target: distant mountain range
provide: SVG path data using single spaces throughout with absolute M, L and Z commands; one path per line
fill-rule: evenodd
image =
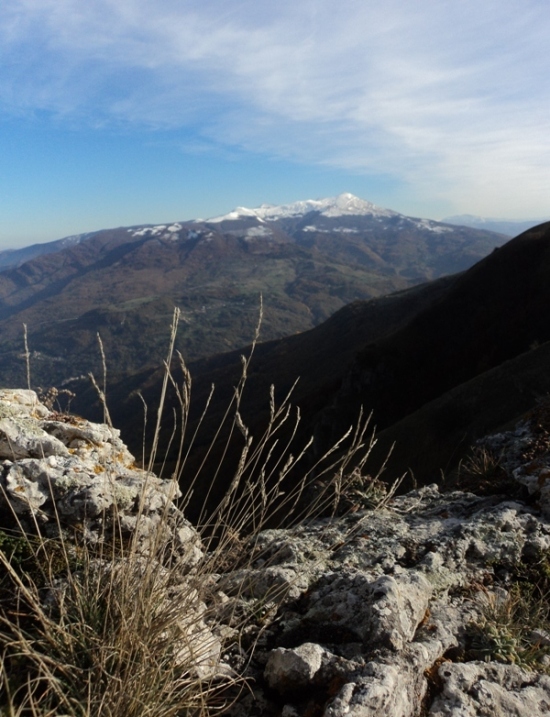
M 546 220 L 541 219 L 533 220 L 516 221 L 492 218 L 485 218 L 467 214 L 453 216 L 447 217 L 441 221 L 454 225 L 466 226 L 477 229 L 483 229 L 503 234 L 510 237 L 514 237 Z
M 212 219 L 118 228 L 80 235 L 56 242 L 39 256 L 20 255 L 23 264 L 0 272 L 0 381 L 5 385 L 25 384 L 22 325 L 27 324 L 33 385 L 68 385 L 78 393 L 72 408 L 88 417 L 103 417 L 85 373 L 102 373 L 96 334 L 100 333 L 109 365 L 108 397 L 112 418 L 135 453 L 141 454 L 143 418 L 138 390 L 153 410 L 158 399 L 173 307 L 182 308 L 177 347 L 188 360 L 194 380 L 190 430 L 201 427 L 187 470 L 202 464 L 206 472 L 222 458 L 208 447 L 240 376 L 242 349 L 252 337 L 262 292 L 265 310 L 261 344 L 257 344 L 240 410 L 245 423 L 257 434 L 269 419 L 269 385 L 275 384 L 275 401 L 282 398 L 300 375 L 292 397 L 303 415 L 297 438 L 315 437 L 306 460 L 314 460 L 356 420 L 360 407 L 373 412 L 379 439 L 370 463 L 375 471 L 396 442 L 385 473 L 390 480 L 407 471 L 420 483 L 439 479 L 441 469 L 449 476 L 475 439 L 509 424 L 550 391 L 550 223 L 530 229 L 511 241 L 496 232 L 405 216 L 344 193 L 338 197 L 250 209 L 241 207 Z M 219 478 L 211 494 L 222 492 L 229 473 L 216 469 Z M 199 419 L 213 384 L 217 387 L 206 418 Z M 159 445 L 163 460 L 170 440 L 171 422 Z M 210 478 L 196 487 L 196 497 L 212 486 Z M 169 395 L 168 404 L 177 405 L 177 397 Z M 290 437 L 282 429 L 279 441 Z
M 262 221 L 275 221 L 300 218 L 313 214 L 321 217 L 336 218 L 349 216 L 356 217 L 366 216 L 377 218 L 399 217 L 404 216 L 394 211 L 382 208 L 368 201 L 359 198 L 349 193 L 344 193 L 335 197 L 318 200 L 304 200 L 285 205 L 276 205 L 264 204 L 252 210 L 245 207 L 239 207 L 228 214 L 208 219 L 208 223 L 221 223 L 227 221 L 233 221 L 248 218 L 256 218 Z
M 205 220 L 198 219 L 193 221 L 198 224 L 209 223 L 219 223 L 254 218 L 260 221 L 277 221 L 303 217 L 310 213 L 316 213 L 324 217 L 367 216 L 378 217 L 405 216 L 391 210 L 381 208 L 370 202 L 358 198 L 345 192 L 337 197 L 318 200 L 307 200 L 279 206 L 266 204 L 254 209 L 239 207 L 227 214 Z M 489 231 L 511 237 L 515 236 L 541 223 L 544 219 L 517 221 L 494 218 L 486 218 L 469 214 L 448 216 L 439 222 L 419 219 L 415 221 L 434 226 L 447 224 Z M 36 257 L 56 252 L 85 240 L 98 232 L 92 232 L 67 237 L 56 241 L 32 245 L 18 249 L 0 250 L 0 270 L 17 267 Z M 149 225 L 131 228 L 137 232 L 155 234 L 180 224 L 180 222 L 162 225 Z
M 17 267 L 37 257 L 57 252 L 79 243 L 92 235 L 91 233 L 71 236 L 51 242 L 36 244 L 17 249 L 0 250 L 0 271 Z
M 239 208 L 226 215 L 212 219 L 118 228 L 79 235 L 1 255 L 0 260 L 20 264 L 0 272 L 0 383 L 19 386 L 25 381 L 22 323 L 27 325 L 34 385 L 59 385 L 66 379 L 102 370 L 96 335 L 101 334 L 111 374 L 120 378 L 163 361 L 173 306 L 182 308 L 178 347 L 189 361 L 244 346 L 252 337 L 258 314 L 260 293 L 264 301 L 263 340 L 279 338 L 312 328 L 350 302 L 378 297 L 467 268 L 505 241 L 503 235 L 402 215 L 345 193 L 335 198 L 302 201 L 282 206 L 263 205 L 255 209 Z
M 301 440 L 314 436 L 310 457 L 312 461 L 356 421 L 361 405 L 367 413 L 372 410 L 379 440 L 368 468 L 376 472 L 395 443 L 385 474 L 390 481 L 408 471 L 419 484 L 448 478 L 476 439 L 510 425 L 550 392 L 550 222 L 531 229 L 490 254 L 467 271 L 384 297 L 350 303 L 312 330 L 257 346 L 240 410 L 246 424 L 258 435 L 269 416 L 269 385 L 276 385 L 276 399 L 281 399 L 300 375 L 293 397 L 301 411 L 302 421 L 298 434 Z M 189 476 L 207 455 L 209 443 L 241 373 L 240 350 L 196 361 L 189 366 L 194 377 L 193 399 L 201 412 L 213 383 L 217 388 L 189 467 Z M 114 420 L 136 452 L 141 444 L 140 403 L 133 393 L 138 388 L 152 407 L 159 398 L 161 370 L 149 370 L 110 387 Z M 80 405 L 92 405 L 92 393 L 82 395 Z M 199 414 L 191 414 L 191 434 L 199 422 Z M 221 469 L 218 490 L 223 491 L 224 473 Z M 541 425 L 541 435 L 547 435 L 550 427 Z

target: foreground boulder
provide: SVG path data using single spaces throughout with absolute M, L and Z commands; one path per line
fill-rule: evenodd
M 53 617 L 59 617 L 74 606 L 73 614 L 87 615 L 83 606 L 90 592 L 96 601 L 106 600 L 103 586 L 108 584 L 113 599 L 111 625 L 115 633 L 123 619 L 128 623 L 146 606 L 143 628 L 149 630 L 144 642 L 153 655 L 159 644 L 168 641 L 167 654 L 185 679 L 213 680 L 225 676 L 226 667 L 221 663 L 222 639 L 213 629 L 196 574 L 205 556 L 200 535 L 186 519 L 174 500 L 181 495 L 176 483 L 140 469 L 112 426 L 91 423 L 78 417 L 53 412 L 40 402 L 33 391 L 2 389 L 0 395 L 0 580 L 4 592 L 0 618 L 4 626 L 14 613 L 9 601 L 25 594 L 25 573 L 20 581 L 16 573 L 31 568 L 30 580 L 38 598 L 29 608 L 39 629 Z M 30 538 L 24 547 L 32 547 L 38 570 L 32 561 L 11 567 L 13 552 L 8 549 L 22 529 Z M 63 539 L 63 548 L 55 565 L 46 546 L 56 546 L 60 535 Z M 105 638 L 94 634 L 95 622 L 80 625 L 99 641 Z M 3 651 L 9 642 L 3 632 L 0 641 Z M 105 650 L 116 651 L 106 637 Z M 155 618 L 162 627 L 153 629 Z
M 58 527 L 74 527 L 88 542 L 95 542 L 112 534 L 113 530 L 129 536 L 135 534 L 144 550 L 150 538 L 158 542 L 160 530 L 165 529 L 165 539 L 186 555 L 189 562 L 197 562 L 201 555 L 200 542 L 197 534 L 173 502 L 181 494 L 175 481 L 160 479 L 152 473 L 138 468 L 116 429 L 104 424 L 95 424 L 75 416 L 52 412 L 39 401 L 34 391 L 2 389 L 0 393 L 0 504 L 9 523 L 11 517 L 32 530 L 36 522 L 47 533 L 54 534 Z

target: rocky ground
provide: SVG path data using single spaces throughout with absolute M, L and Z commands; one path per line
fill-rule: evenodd
M 514 602 L 521 599 L 515 588 L 515 572 L 521 564 L 544 570 L 550 545 L 550 526 L 534 507 L 500 497 L 480 497 L 459 492 L 444 494 L 434 485 L 393 500 L 390 506 L 291 531 L 271 531 L 262 535 L 261 547 L 271 558 L 269 568 L 258 567 L 249 580 L 255 592 L 269 574 L 270 585 L 287 591 L 287 597 L 263 633 L 251 669 L 256 681 L 256 693 L 235 709 L 237 715 L 264 714 L 344 716 L 390 715 L 394 716 L 543 715 L 550 711 L 550 634 L 522 616 L 520 625 L 513 625 Z
M 246 677 L 246 686 L 228 712 L 235 717 L 267 715 L 286 717 L 404 717 L 535 716 L 550 715 L 550 457 L 545 406 L 538 407 L 515 431 L 487 438 L 458 479 L 459 490 L 444 490 L 436 484 L 366 507 L 355 501 L 353 512 L 285 530 L 266 530 L 241 545 L 242 564 L 226 573 L 214 569 L 202 582 L 201 605 L 212 635 L 205 677 L 214 681 L 232 672 Z M 125 531 L 139 529 L 142 548 L 161 520 L 177 539 L 186 575 L 205 559 L 200 539 L 173 503 L 173 486 L 138 469 L 113 428 L 51 413 L 30 391 L 0 391 L 0 479 L 4 508 L 11 506 L 24 526 L 38 520 L 44 527 L 59 520 L 79 526 L 91 542 L 101 540 L 111 505 L 120 503 Z
M 540 406 L 514 431 L 492 436 L 482 441 L 456 481 L 470 490 L 443 490 L 435 484 L 392 499 L 387 504 L 299 528 L 263 532 L 255 544 L 261 556 L 248 570 L 222 578 L 221 585 L 229 594 L 247 584 L 249 600 L 264 598 L 270 607 L 270 595 L 283 596 L 267 614 L 249 670 L 254 689 L 231 711 L 239 717 L 268 714 L 285 716 L 364 717 L 386 714 L 392 717 L 461 717 L 481 715 L 550 715 L 550 461 L 546 404 Z

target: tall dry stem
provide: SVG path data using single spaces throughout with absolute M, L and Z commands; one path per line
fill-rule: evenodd
M 176 447 L 175 469 L 171 477 L 172 499 L 177 496 L 178 484 L 184 477 L 189 488 L 181 503 L 186 506 L 198 482 L 209 481 L 199 522 L 205 553 L 190 572 L 167 536 L 169 500 L 145 552 L 139 547 L 139 522 L 143 517 L 147 479 L 140 498 L 133 537 L 127 541 L 115 510 L 113 535 L 94 546 L 71 539 L 57 516 L 59 540 L 46 539 L 36 518 L 33 536 L 26 535 L 16 513 L 13 519 L 36 571 L 23 571 L 0 548 L 0 642 L 5 656 L 1 706 L 10 716 L 67 715 L 71 717 L 158 717 L 207 716 L 214 705 L 223 707 L 228 688 L 240 678 L 216 673 L 219 646 L 210 629 L 219 620 L 216 610 L 204 606 L 203 599 L 211 593 L 212 573 L 235 567 L 244 557 L 232 550 L 238 543 L 254 546 L 261 530 L 276 516 L 284 516 L 285 525 L 296 524 L 336 510 L 350 478 L 362 470 L 374 443 L 367 418 L 360 416 L 356 428 L 351 428 L 313 465 L 308 462 L 312 439 L 296 446 L 300 412 L 291 406 L 292 388 L 278 405 L 273 386 L 269 395 L 269 419 L 259 436 L 253 436 L 240 411 L 252 357 L 259 337 L 262 309 L 251 349 L 242 362 L 240 379 L 195 475 L 189 481 L 185 475 L 198 432 L 211 403 L 213 388 L 190 438 L 187 442 L 192 381 L 182 356 L 174 350 L 180 313 L 175 309 L 150 454 L 146 464 L 149 473 L 157 459 L 169 386 L 175 391 L 178 409 L 167 445 Z M 226 491 L 216 503 L 210 502 L 212 487 L 222 472 L 227 478 Z M 233 437 L 240 435 L 242 446 L 230 472 L 227 466 Z M 105 356 L 100 342 L 104 369 L 102 390 L 91 376 L 107 416 Z M 220 461 L 211 471 L 207 469 L 215 448 Z M 234 622 L 241 632 L 250 618 L 246 615 Z M 276 591 L 268 596 L 274 604 L 284 596 Z M 304 500 L 314 482 L 322 488 Z M 173 365 L 178 366 L 181 380 L 174 379 Z M 147 427 L 147 405 L 140 394 Z M 255 550 L 247 550 L 244 559 L 250 561 Z M 213 660 L 209 674 L 202 669 Z M 3 584 L 10 586 L 7 595 L 2 591 Z
M 28 335 L 27 324 L 23 323 L 24 352 L 26 366 L 26 376 L 27 386 L 28 390 L 31 390 L 31 378 L 30 359 L 30 355 L 28 343 Z

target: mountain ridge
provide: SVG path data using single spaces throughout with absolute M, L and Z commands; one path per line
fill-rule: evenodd
M 546 376 L 550 328 L 550 222 L 523 233 L 464 272 L 388 296 L 348 305 L 322 324 L 300 335 L 257 345 L 249 373 L 249 383 L 240 410 L 253 435 L 267 422 L 269 384 L 274 383 L 279 402 L 300 372 L 305 378 L 297 384 L 293 399 L 301 411 L 300 438 L 314 436 L 312 460 L 341 437 L 356 420 L 362 405 L 366 413 L 373 411 L 373 422 L 379 429 L 380 445 L 373 455 L 379 467 L 395 440 L 399 441 L 388 464 L 387 477 L 390 481 L 411 469 L 418 483 L 435 480 L 443 469 L 453 470 L 476 439 L 515 420 L 536 401 L 537 387 L 543 394 L 550 389 Z M 207 434 L 215 425 L 241 372 L 240 351 L 191 363 L 195 396 L 202 406 L 213 383 L 218 393 L 210 407 L 214 415 L 203 422 Z M 116 420 L 130 442 L 132 434 L 139 435 L 138 425 L 123 426 L 132 409 L 124 399 L 139 386 L 153 403 L 159 391 L 159 379 L 150 374 L 143 381 L 123 387 L 113 387 L 117 408 Z M 437 465 L 444 455 L 445 465 Z
M 304 200 L 282 205 L 263 204 L 256 208 L 238 207 L 227 214 L 204 220 L 196 220 L 208 223 L 219 223 L 223 221 L 234 220 L 243 217 L 256 217 L 263 221 L 270 220 L 274 221 L 285 218 L 303 217 L 311 213 L 318 213 L 327 217 L 354 216 L 368 215 L 385 217 L 392 216 L 401 216 L 398 212 L 380 207 L 369 201 L 361 199 L 350 193 L 343 193 L 339 195 L 318 200 Z
M 173 306 L 180 306 L 182 324 L 177 347 L 189 361 L 245 346 L 253 335 L 261 293 L 264 297 L 264 336 L 267 341 L 312 328 L 348 303 L 388 294 L 441 276 L 463 270 L 504 241 L 501 235 L 410 218 L 388 210 L 372 210 L 373 205 L 348 194 L 333 198 L 298 203 L 278 219 L 266 220 L 256 216 L 242 216 L 213 223 L 193 221 L 117 228 L 75 237 L 70 245 L 25 262 L 21 266 L 0 272 L 0 380 L 6 385 L 20 385 L 24 379 L 22 325 L 26 323 L 36 385 L 58 385 L 67 378 L 102 370 L 96 335 L 100 333 L 108 359 L 121 376 L 162 362 Z M 322 211 L 309 211 L 313 205 Z
M 520 220 L 513 220 L 494 218 L 488 218 L 467 214 L 446 217 L 440 221 L 454 225 L 466 226 L 478 229 L 485 229 L 506 235 L 510 237 L 514 237 L 548 220 L 546 219 Z
M 181 229 L 182 225 L 197 224 L 218 224 L 223 222 L 254 218 L 262 222 L 293 218 L 302 218 L 309 214 L 314 213 L 330 218 L 348 216 L 396 217 L 412 218 L 399 212 L 379 206 L 367 200 L 362 199 L 348 192 L 336 196 L 313 200 L 300 200 L 284 205 L 263 204 L 256 208 L 238 207 L 228 213 L 205 219 L 201 218 L 182 220 L 160 224 L 138 224 L 127 227 L 112 227 L 85 233 L 71 235 L 49 242 L 34 244 L 18 248 L 8 248 L 0 251 L 0 271 L 19 266 L 29 260 L 42 255 L 52 253 L 81 242 L 97 234 L 125 229 L 134 236 L 141 235 L 168 235 Z M 473 228 L 487 229 L 481 225 L 487 222 L 506 221 L 500 220 L 486 219 L 472 215 L 457 215 L 440 221 L 418 218 L 413 218 L 426 228 L 435 227 L 435 231 L 450 231 L 449 227 L 443 228 L 444 224 L 463 225 L 459 220 L 476 220 L 479 225 Z M 463 226 L 475 226 L 470 224 L 465 221 Z M 528 224 L 532 226 L 539 222 L 534 221 Z M 488 230 L 497 233 L 493 228 Z

